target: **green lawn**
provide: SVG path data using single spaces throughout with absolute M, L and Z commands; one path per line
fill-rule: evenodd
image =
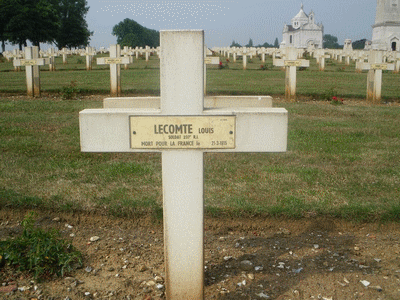
M 298 217 L 317 214 L 364 220 L 400 220 L 400 106 L 396 103 L 373 106 L 365 104 L 366 73 L 356 73 L 353 65 L 347 67 L 335 62 L 328 62 L 326 72 L 319 72 L 313 59 L 309 69 L 298 72 L 297 90 L 300 102 L 290 103 L 283 101 L 285 73 L 279 68 L 273 68 L 271 58 L 265 64 L 255 57 L 248 65 L 248 70 L 242 70 L 241 61 L 234 63 L 223 58 L 226 68 L 220 69 L 216 66 L 207 66 L 207 93 L 218 95 L 273 95 L 275 106 L 284 107 L 289 111 L 288 153 L 283 154 L 261 153 L 205 154 L 205 206 L 209 215 L 230 214 L 242 217 L 255 214 Z M 78 112 L 86 108 L 102 107 L 101 99 L 109 93 L 109 71 L 107 66 L 95 66 L 91 72 L 85 70 L 84 57 L 70 56 L 66 66 L 57 57 L 56 72 L 50 72 L 43 66 L 41 76 L 42 97 L 34 99 L 26 97 L 25 72 L 14 72 L 12 64 L 4 60 L 0 64 L 0 206 L 29 207 L 63 210 L 96 210 L 116 215 L 137 215 L 151 213 L 159 217 L 162 213 L 161 160 L 160 154 L 123 154 L 111 153 L 93 154 L 80 152 Z M 153 56 L 149 63 L 140 58 L 127 70 L 121 70 L 123 95 L 159 95 L 160 83 L 159 60 Z M 383 72 L 383 102 L 400 102 L 400 74 Z M 344 98 L 345 105 L 332 105 L 328 100 L 334 95 Z M 68 89 L 73 87 L 77 94 L 75 99 L 64 100 Z M 101 96 L 96 99 L 88 96 L 93 94 Z M 261 70 L 260 65 L 267 66 L 267 70 Z
M 225 58 L 220 58 L 226 68 L 220 70 L 217 66 L 207 66 L 207 93 L 223 95 L 268 95 L 279 96 L 284 95 L 285 72 L 279 68 L 272 66 L 272 57 L 263 63 L 258 57 L 254 57 L 248 64 L 248 69 L 244 71 L 240 59 L 234 64 L 232 58 L 228 63 Z M 297 72 L 297 97 L 310 97 L 317 100 L 329 98 L 334 95 L 344 98 L 357 98 L 362 99 L 366 98 L 366 90 L 367 72 L 356 73 L 354 62 L 349 66 L 332 60 L 326 63 L 326 69 L 323 73 L 319 71 L 315 59 L 311 59 L 310 68 Z M 73 82 L 81 93 L 90 94 L 110 94 L 110 82 L 109 67 L 105 65 L 98 66 L 94 62 L 92 71 L 86 71 L 85 62 L 85 57 L 75 56 L 68 56 L 68 64 L 63 65 L 61 57 L 56 58 L 56 72 L 49 72 L 47 66 L 41 66 L 41 90 L 45 93 L 60 93 Z M 143 94 L 159 95 L 160 91 L 159 72 L 159 59 L 153 55 L 148 63 L 142 58 L 135 60 L 128 70 L 121 69 L 122 92 L 123 96 Z M 15 94 L 26 93 L 25 76 L 24 70 L 15 73 L 11 62 L 6 62 L 4 58 L 0 66 L 0 92 Z M 400 101 L 400 74 L 384 71 L 383 78 L 382 97 L 384 101 Z M 268 70 L 262 70 L 261 65 L 268 66 Z
M 274 105 L 286 108 L 289 112 L 288 152 L 283 154 L 263 153 L 205 153 L 205 202 L 207 213 L 211 215 L 230 214 L 237 216 L 246 216 L 254 214 L 297 217 L 318 214 L 365 220 L 379 219 L 386 220 L 400 220 L 400 107 L 395 105 L 387 106 L 366 106 L 361 101 L 343 105 L 332 105 L 326 101 L 310 101 L 294 103 L 279 102 Z M 159 154 L 80 153 L 78 114 L 81 109 L 101 107 L 101 100 L 91 100 L 87 98 L 68 100 L 52 97 L 33 99 L 16 95 L 0 98 L 0 206 L 47 208 L 61 210 L 96 210 L 112 214 L 129 216 L 150 213 L 158 216 L 162 213 L 161 158 Z

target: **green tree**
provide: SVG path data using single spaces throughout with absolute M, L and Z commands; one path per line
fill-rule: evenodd
M 250 37 L 248 44 L 247 43 L 246 47 L 253 47 L 253 41 Z
M 0 17 L 1 15 L 0 22 L 0 38 L 2 46 L 2 52 L 6 51 L 5 50 L 5 43 L 8 39 L 7 37 L 6 30 L 11 14 L 12 4 L 10 0 L 1 0 L 0 3 Z
M 65 47 L 69 48 L 82 46 L 86 46 L 89 44 L 90 36 L 94 33 L 89 31 L 87 23 L 85 17 L 89 9 L 88 4 L 86 0 L 58 0 L 58 4 L 57 7 L 60 20 L 60 25 L 59 29 L 55 38 L 55 42 L 58 48 L 60 49 Z
M 158 47 L 160 44 L 159 32 L 155 30 L 149 29 L 140 25 L 135 21 L 127 18 L 122 21 L 113 27 L 112 34 L 117 37 L 117 43 L 121 45 L 121 47 L 127 46 L 134 47 L 143 47 L 147 46 L 154 47 Z
M 274 44 L 274 46 L 272 47 L 279 48 L 279 43 L 278 38 L 276 38 Z
M 269 42 L 264 42 L 266 43 L 255 46 L 257 47 L 263 47 L 268 48 L 273 46 L 268 43 Z
M 243 47 L 241 45 L 234 40 L 233 40 L 231 45 L 229 46 L 232 47 Z
M 31 41 L 33 45 L 38 46 L 40 42 L 53 42 L 54 39 L 60 26 L 58 19 L 58 12 L 56 7 L 54 4 L 56 0 L 51 1 L 45 0 L 39 0 L 35 1 L 29 0 L 1 0 L 6 1 L 12 4 L 12 12 L 5 29 L 7 39 L 14 44 L 19 44 L 20 48 L 27 45 L 27 40 Z
M 338 38 L 335 36 L 328 34 L 327 34 L 323 36 L 323 48 L 336 49 L 340 48 L 340 45 L 338 43 Z
M 358 40 L 352 43 L 352 48 L 355 49 L 361 50 L 365 48 L 366 39 L 360 39 L 362 40 Z

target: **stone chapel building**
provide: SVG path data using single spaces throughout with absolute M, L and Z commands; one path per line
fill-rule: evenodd
M 323 48 L 323 34 L 324 28 L 322 24 L 317 24 L 315 20 L 315 14 L 312 10 L 308 16 L 303 9 L 304 8 L 303 3 L 299 12 L 291 21 L 291 25 L 284 25 L 283 33 L 283 37 L 281 45 L 283 47 L 308 48 L 312 47 L 317 48 Z
M 379 50 L 385 50 L 400 51 L 400 0 L 377 0 L 377 5 L 375 23 L 372 27 L 373 27 L 372 38 L 372 48 Z

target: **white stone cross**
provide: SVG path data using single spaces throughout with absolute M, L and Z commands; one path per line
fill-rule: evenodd
M 154 51 L 148 46 L 146 46 L 145 49 L 142 50 L 142 54 L 144 51 L 145 55 L 145 59 L 147 63 L 149 60 L 150 54 Z
M 131 64 L 133 61 L 131 57 L 131 56 L 133 53 L 133 51 L 129 48 L 131 47 L 125 46 L 124 47 L 122 51 L 121 49 L 121 54 L 125 57 L 129 57 L 130 61 Z M 129 66 L 129 64 L 124 64 L 124 69 L 127 70 L 128 70 Z
M 95 57 L 96 53 L 93 47 L 86 47 L 86 51 L 82 53 L 81 52 L 81 56 L 86 56 L 86 70 L 88 71 L 92 70 L 92 60 L 94 55 Z
M 219 65 L 220 64 L 220 60 L 219 56 L 214 57 L 214 56 L 209 56 L 211 55 L 212 55 L 212 53 L 205 45 L 205 59 L 204 61 L 205 65 L 215 65 Z M 206 94 L 206 70 L 207 70 L 206 66 L 205 66 L 204 71 L 204 94 Z
M 316 59 L 319 66 L 319 70 L 322 71 L 326 70 L 325 69 L 325 59 L 329 59 L 330 57 L 330 55 L 329 54 L 325 54 L 325 51 L 323 50 L 317 50 L 314 56 L 315 56 Z
M 62 48 L 61 52 L 60 50 L 59 53 L 60 54 L 62 55 L 63 63 L 63 64 L 67 64 L 67 55 L 71 53 L 70 52 L 67 48 Z
M 261 59 L 264 64 L 265 62 L 265 55 L 268 54 L 268 50 L 264 47 L 260 47 L 262 48 L 258 50 L 257 53 L 260 54 L 261 54 Z
M 89 109 L 80 112 L 81 148 L 83 152 L 162 152 L 163 207 L 166 285 L 166 295 L 168 300 L 203 299 L 204 278 L 203 221 L 204 209 L 203 194 L 203 152 L 285 152 L 287 145 L 287 111 L 282 108 L 224 108 L 204 109 L 204 30 L 191 30 L 189 31 L 161 31 L 161 59 L 160 66 L 161 88 L 161 108 Z
M 25 47 L 25 59 L 17 59 L 13 61 L 14 66 L 20 67 L 21 66 L 25 66 L 26 72 L 27 92 L 28 96 L 34 97 L 36 96 L 40 97 L 40 70 L 39 66 L 42 66 L 49 63 L 49 58 L 39 58 L 39 51 L 37 45 L 32 47 Z
M 283 59 L 275 59 L 273 62 L 274 66 L 285 67 L 286 72 L 285 87 L 285 96 L 287 100 L 294 101 L 296 98 L 296 75 L 297 67 L 309 67 L 311 63 L 307 60 L 303 59 L 297 59 L 298 53 L 297 48 L 289 47 L 285 49 L 286 53 L 286 57 Z
M 12 60 L 19 59 L 23 58 L 23 52 L 18 49 L 14 49 L 10 55 L 6 54 L 3 53 L 3 56 L 5 56 L 9 62 L 9 58 L 11 57 L 14 59 Z M 18 72 L 21 70 L 20 67 L 21 66 L 14 66 L 14 70 Z
M 59 55 L 55 52 L 54 48 L 49 48 L 46 54 L 45 52 L 45 55 L 49 57 L 49 71 L 54 71 L 56 70 L 55 65 L 55 57 Z
M 356 70 L 368 70 L 367 83 L 367 101 L 371 101 L 377 103 L 381 101 L 382 77 L 382 70 L 394 70 L 394 64 L 383 63 L 383 55 L 382 51 L 371 50 L 369 54 L 368 63 L 362 62 L 356 62 Z
M 395 52 L 393 56 L 394 64 L 395 64 L 395 68 L 394 73 L 399 73 L 400 71 L 400 52 Z
M 121 57 L 121 49 L 119 44 L 116 45 L 110 45 L 110 56 L 108 59 L 107 57 L 97 58 L 97 65 L 103 65 L 107 64 L 110 65 L 110 73 L 111 93 L 112 96 L 121 96 L 121 88 L 120 65 L 123 64 L 130 64 L 130 57 Z

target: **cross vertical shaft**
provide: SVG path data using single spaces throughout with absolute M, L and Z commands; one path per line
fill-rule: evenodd
M 181 299 L 203 299 L 204 266 L 203 239 L 203 151 L 195 150 L 171 150 L 162 152 L 163 203 L 164 209 L 164 238 L 166 273 L 166 292 L 168 300 Z M 204 87 L 204 31 L 161 31 L 161 113 L 167 115 L 201 115 L 203 111 Z

